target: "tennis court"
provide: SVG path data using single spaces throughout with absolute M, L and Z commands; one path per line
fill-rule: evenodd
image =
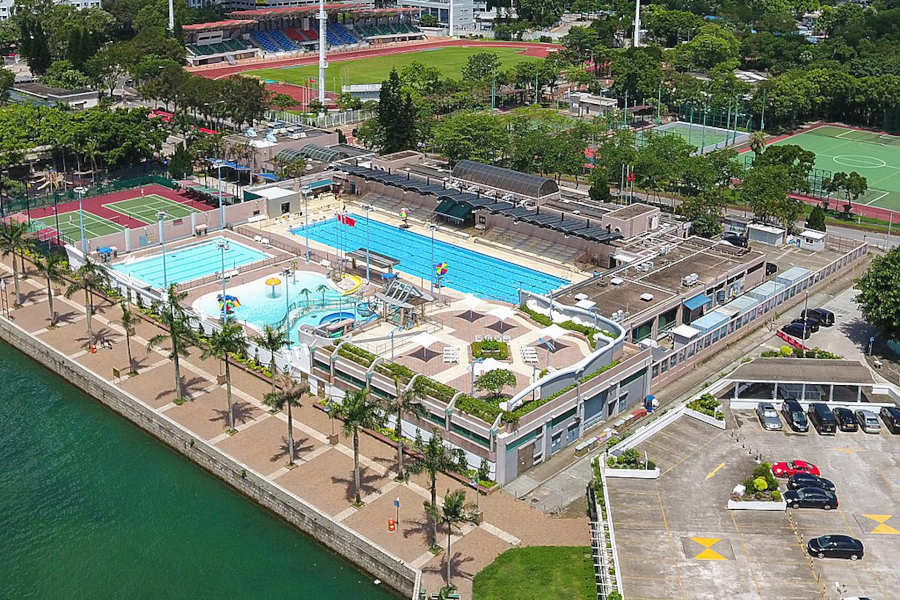
M 900 136 L 829 125 L 824 125 L 777 140 L 772 145 L 794 144 L 816 154 L 815 168 L 832 173 L 841 171 L 848 172 L 856 171 L 867 179 L 868 190 L 856 203 L 898 211 L 900 211 Z
M 666 135 L 677 135 L 686 141 L 700 152 L 704 154 L 729 146 L 742 143 L 748 139 L 748 134 L 740 130 L 736 131 L 729 129 L 681 121 L 674 121 L 652 129 L 652 133 Z M 642 141 L 639 136 L 638 147 L 642 146 Z
M 155 194 L 147 195 L 105 204 L 104 207 L 148 224 L 157 222 L 159 212 L 167 214 L 167 219 L 178 219 L 200 211 L 182 203 L 171 200 Z
M 80 239 L 80 216 L 83 214 L 85 238 L 90 239 L 122 231 L 124 227 L 114 222 L 85 211 L 75 210 L 58 214 L 59 232 L 62 238 L 72 241 Z M 40 218 L 33 219 L 31 229 L 37 231 L 48 228 L 57 230 L 57 216 L 52 215 Z

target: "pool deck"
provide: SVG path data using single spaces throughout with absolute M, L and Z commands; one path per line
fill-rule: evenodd
M 45 280 L 29 264 L 26 278 L 19 282 L 25 299 L 21 307 L 12 310 L 13 323 L 76 362 L 86 366 L 107 381 L 134 395 L 156 412 L 176 421 L 196 437 L 264 476 L 266 481 L 305 501 L 422 572 L 423 586 L 434 593 L 443 585 L 446 553 L 435 556 L 429 550 L 431 540 L 421 503 L 429 497 L 427 476 L 412 476 L 406 484 L 393 481 L 396 450 L 377 436 L 363 435 L 360 440 L 364 505 L 360 508 L 353 507 L 352 441 L 337 429 L 339 438 L 334 446 L 327 442 L 334 425 L 325 413 L 315 407 L 315 399 L 309 397 L 293 413 L 294 439 L 298 457 L 295 467 L 286 468 L 286 416 L 279 412 L 271 413 L 261 400 L 271 387 L 267 381 L 240 368 L 232 368 L 237 432 L 230 436 L 225 430 L 225 387 L 216 380 L 223 367 L 219 361 L 202 358 L 195 348 L 182 360 L 183 376 L 191 398 L 180 406 L 174 403 L 173 367 L 166 357 L 167 347 L 147 351 L 147 340 L 164 331 L 156 324 L 141 318 L 131 343 L 139 374 L 131 377 L 114 378 L 112 368 L 126 370 L 125 333 L 117 323 L 122 313 L 111 301 L 99 301 L 94 319 L 95 335 L 105 343 L 93 354 L 87 347 L 83 304 L 78 293 L 69 300 L 58 294 L 53 301 L 60 320 L 55 328 L 49 328 Z M 530 545 L 589 545 L 587 517 L 554 518 L 500 490 L 479 499 L 485 522 L 478 526 L 467 525 L 454 537 L 451 561 L 453 581 L 464 598 L 471 598 L 473 577 L 500 553 L 512 547 Z M 459 482 L 442 474 L 437 479 L 438 502 L 446 491 L 465 487 Z M 394 498 L 401 498 L 400 523 L 397 532 L 388 532 L 387 520 L 395 517 Z M 0 260 L 0 269 L 6 276 L 12 273 L 9 258 Z M 446 531 L 438 533 L 438 543 L 446 544 Z M 471 502 L 475 499 L 471 490 L 465 490 Z

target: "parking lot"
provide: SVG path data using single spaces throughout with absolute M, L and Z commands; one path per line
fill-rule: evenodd
M 874 600 L 896 598 L 900 582 L 896 559 L 900 554 L 900 484 L 897 480 L 900 436 L 839 432 L 835 437 L 762 431 L 752 410 L 727 415 L 729 430 L 722 431 L 685 416 L 637 447 L 659 465 L 662 474 L 658 480 L 607 479 L 622 577 L 628 599 L 785 599 L 840 598 L 835 583 L 844 584 L 847 596 L 868 596 Z M 840 504 L 838 510 L 789 509 L 785 512 L 730 511 L 726 508 L 730 490 L 751 474 L 757 453 L 767 462 L 799 458 L 817 464 L 824 476 L 835 483 Z M 810 538 L 829 533 L 846 534 L 863 540 L 866 556 L 860 561 L 810 558 L 804 547 Z

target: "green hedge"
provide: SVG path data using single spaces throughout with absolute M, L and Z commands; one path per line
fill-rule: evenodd
M 505 342 L 493 340 L 487 340 L 480 342 L 475 342 L 471 344 L 473 358 L 483 358 L 490 357 L 499 360 L 505 360 L 509 358 L 509 345 Z
M 359 347 L 348 344 L 342 344 L 338 350 L 338 355 L 368 368 L 376 358 L 376 355 Z
M 690 409 L 712 417 L 718 420 L 724 420 L 724 415 L 719 409 L 719 402 L 715 397 L 708 393 L 690 402 L 686 407 Z
M 502 412 L 497 404 L 487 400 L 476 398 L 467 394 L 463 394 L 456 400 L 455 407 L 467 414 L 481 419 L 491 425 L 498 415 Z
M 613 333 L 602 329 L 598 329 L 577 323 L 571 320 L 567 320 L 558 324 L 563 328 L 581 333 L 587 337 L 591 349 L 596 349 L 596 345 L 595 334 L 601 334 L 612 339 L 616 337 Z M 553 323 L 552 319 L 548 316 L 537 312 L 523 304 L 518 308 L 532 319 L 541 325 L 548 326 Z

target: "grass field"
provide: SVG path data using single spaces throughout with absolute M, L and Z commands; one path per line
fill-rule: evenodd
M 510 549 L 499 556 L 486 568 L 476 574 L 473 584 L 473 597 L 479 600 L 544 600 L 554 598 L 570 600 L 596 600 L 597 593 L 590 547 L 524 547 Z
M 774 145 L 792 144 L 797 145 L 816 154 L 815 168 L 835 172 L 842 171 L 847 172 L 856 171 L 867 179 L 869 191 L 859 199 L 859 203 L 900 211 L 900 136 L 895 136 L 832 126 L 822 126 L 806 132 L 799 133 L 778 141 Z
M 449 47 L 430 50 L 350 60 L 330 63 L 327 71 L 326 88 L 331 91 L 337 91 L 341 85 L 379 83 L 387 79 L 392 68 L 399 70 L 414 62 L 436 67 L 444 77 L 460 78 L 462 69 L 469 57 L 479 52 L 491 52 L 498 56 L 504 70 L 520 62 L 543 60 L 537 57 L 522 55 L 524 49 L 503 47 Z M 279 82 L 302 85 L 310 78 L 318 78 L 318 64 L 304 66 L 253 70 L 242 74 L 244 75 Z
M 167 213 L 168 219 L 181 218 L 198 211 L 192 207 L 154 194 L 106 204 L 105 207 L 148 224 L 155 223 L 159 212 Z
M 89 239 L 121 231 L 124 227 L 86 211 L 76 210 L 58 214 L 59 228 L 60 235 L 71 240 L 80 240 L 80 213 L 83 213 L 84 221 L 85 238 Z M 57 217 L 53 215 L 32 220 L 32 228 L 36 230 L 47 228 L 56 229 Z

